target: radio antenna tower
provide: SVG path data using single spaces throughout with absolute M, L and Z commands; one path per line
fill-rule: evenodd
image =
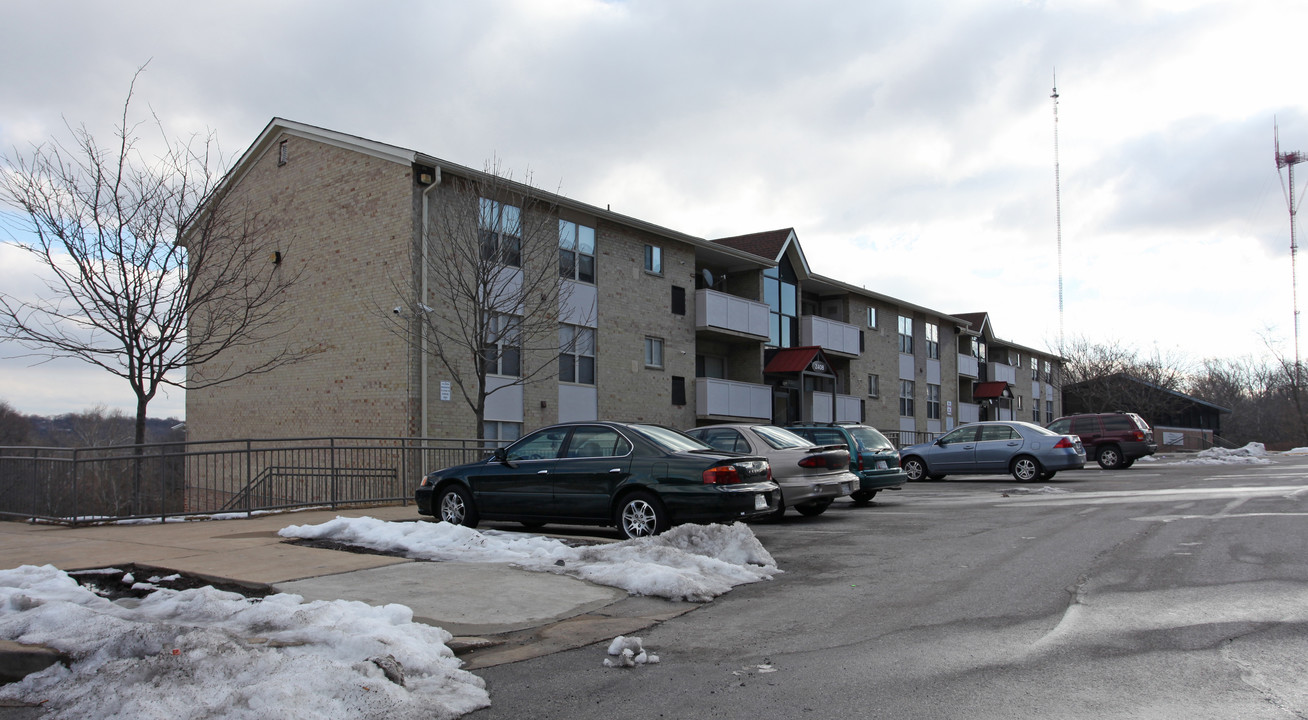
M 1285 191 L 1290 218 L 1290 246 L 1292 265 L 1292 294 L 1294 306 L 1295 369 L 1296 388 L 1300 386 L 1300 320 L 1297 299 L 1297 262 L 1296 211 L 1301 199 L 1295 197 L 1294 166 L 1308 160 L 1308 154 L 1301 152 L 1281 152 L 1279 145 L 1279 128 L 1274 122 L 1274 142 L 1275 160 L 1279 175 L 1281 169 L 1287 169 L 1288 185 L 1283 179 L 1283 190 Z
M 1053 104 L 1055 192 L 1058 275 L 1059 331 L 1059 353 L 1062 354 L 1065 348 L 1064 343 L 1064 297 L 1061 228 L 1061 187 L 1058 138 L 1058 103 L 1059 95 L 1056 85 L 1056 72 L 1055 70 L 1053 90 L 1051 96 Z

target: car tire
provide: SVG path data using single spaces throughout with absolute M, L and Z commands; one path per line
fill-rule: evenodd
M 827 499 L 797 505 L 795 508 L 803 517 L 814 517 L 820 515 L 827 510 L 833 500 Z
M 901 463 L 901 467 L 909 481 L 918 481 L 927 475 L 926 467 L 923 461 L 915 457 L 911 457 Z
M 850 494 L 850 498 L 855 506 L 865 506 L 871 503 L 878 491 L 874 490 L 869 491 L 857 490 Z
M 1123 469 L 1130 468 L 1134 464 L 1135 460 L 1134 458 L 1127 458 L 1129 459 L 1124 459 L 1120 467 Z
M 1042 481 L 1046 481 L 1052 479 L 1057 473 L 1057 471 L 1046 471 L 1039 474 L 1038 480 Z
M 938 481 L 942 480 L 946 478 L 946 474 L 930 474 L 926 476 L 927 480 L 934 481 Z
M 623 497 L 614 514 L 614 523 L 621 536 L 628 539 L 656 535 L 666 530 L 669 526 L 667 513 L 660 500 L 651 493 L 643 492 L 636 492 Z
M 1116 446 L 1109 445 L 1101 447 L 1097 452 L 1096 457 L 1097 461 L 1101 468 L 1108 470 L 1120 469 L 1124 467 L 1122 455 L 1120 449 Z
M 520 521 L 520 524 L 525 528 L 529 530 L 537 530 L 543 527 L 546 523 L 539 521 Z
M 782 520 L 785 514 L 786 506 L 783 499 L 778 499 L 776 510 L 767 516 L 766 516 L 770 521 L 778 522 Z
M 1044 472 L 1043 468 L 1039 462 L 1033 457 L 1029 455 L 1021 455 L 1013 460 L 1011 467 L 1011 472 L 1015 479 L 1021 482 L 1030 482 L 1039 478 Z
M 474 529 L 479 523 L 479 514 L 467 489 L 461 485 L 451 484 L 444 487 L 438 491 L 435 501 L 434 515 L 441 521 Z

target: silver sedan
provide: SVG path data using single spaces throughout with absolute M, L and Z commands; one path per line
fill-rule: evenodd
M 1016 421 L 988 421 L 961 426 L 932 442 L 905 447 L 900 451 L 901 467 L 910 481 L 925 479 L 938 480 L 950 474 L 977 474 L 1010 473 L 1018 480 L 1024 482 L 1050 479 L 1060 470 L 1081 469 L 1086 461 L 1086 453 L 1079 438 L 1074 435 L 1059 434 L 1031 423 Z
M 784 515 L 786 507 L 794 507 L 802 516 L 816 516 L 825 511 L 837 497 L 849 495 L 859 488 L 859 478 L 848 470 L 850 458 L 846 445 L 815 446 L 811 441 L 778 426 L 747 424 L 723 424 L 695 428 L 684 432 L 717 449 L 766 457 L 772 468 L 772 478 L 781 488 L 782 499 L 773 516 L 779 518 Z

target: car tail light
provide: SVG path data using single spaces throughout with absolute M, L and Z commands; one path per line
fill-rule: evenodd
M 805 457 L 798 462 L 799 466 L 804 468 L 817 469 L 829 467 L 827 459 L 824 455 L 811 455 Z
M 736 467 L 730 466 L 719 466 L 710 468 L 703 471 L 702 476 L 704 484 L 737 484 L 743 482 L 740 474 Z M 770 477 L 770 467 L 769 469 L 769 479 Z
M 1145 439 L 1144 432 L 1137 430 L 1133 432 L 1133 439 L 1136 441 L 1142 441 Z
M 1071 437 L 1063 436 L 1054 446 L 1055 449 L 1070 449 L 1075 448 L 1075 444 Z

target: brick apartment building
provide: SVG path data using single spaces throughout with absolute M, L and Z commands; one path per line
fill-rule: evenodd
M 860 421 L 899 434 L 904 443 L 978 419 L 1051 420 L 1061 413 L 1058 356 L 998 339 L 985 313 L 950 315 L 816 274 L 810 269 L 793 228 L 712 240 L 699 238 L 522 185 L 515 192 L 544 200 L 560 230 L 561 278 L 570 291 L 559 315 L 561 336 L 587 338 L 569 347 L 564 379 L 557 370 L 525 383 L 512 374 L 492 375 L 481 428 L 447 370 L 393 329 L 403 288 L 427 287 L 429 267 L 422 259 L 434 201 L 464 180 L 480 181 L 487 175 L 422 153 L 291 121 L 274 118 L 240 159 L 230 175 L 228 190 L 277 223 L 266 248 L 280 271 L 301 274 L 287 299 L 295 314 L 285 337 L 323 350 L 308 361 L 187 394 L 187 429 L 192 440 L 321 436 L 384 436 L 511 439 L 539 426 L 566 420 L 609 419 L 653 422 L 681 428 L 718 422 Z M 225 358 L 239 367 L 245 359 L 238 355 Z

